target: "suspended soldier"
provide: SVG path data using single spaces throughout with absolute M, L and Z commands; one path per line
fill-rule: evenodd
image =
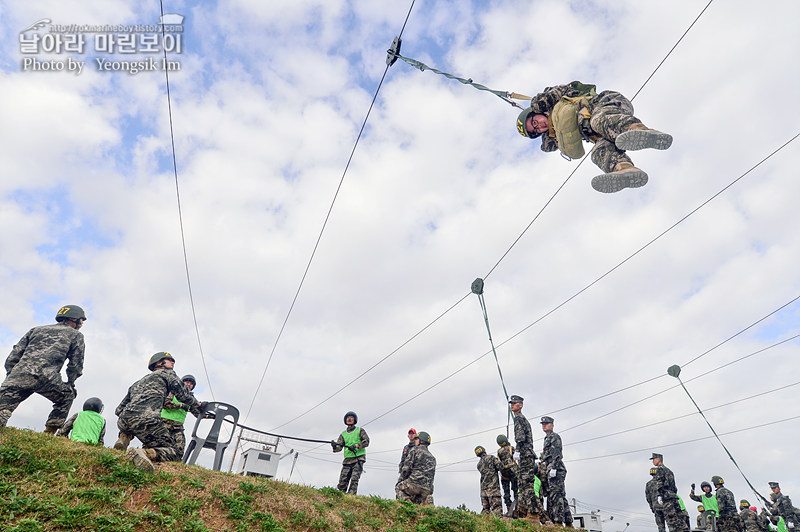
M 646 483 L 645 490 L 645 496 L 652 513 L 654 514 L 655 521 L 659 532 L 666 532 L 666 527 L 663 509 L 663 504 L 658 503 L 657 484 L 655 477 L 658 469 L 654 467 L 650 469 L 651 479 Z
M 656 470 L 655 481 L 656 479 L 656 499 L 657 503 L 662 505 L 664 513 L 670 532 L 688 532 L 689 528 L 688 524 L 684 518 L 680 506 L 674 475 L 671 470 L 663 464 L 663 455 L 656 453 L 652 453 L 651 459 Z
M 746 532 L 770 532 L 769 524 L 769 520 L 764 513 L 760 515 L 751 507 L 749 501 L 743 499 L 740 502 L 739 509 L 740 507 L 739 516 L 744 526 Z
M 634 188 L 644 186 L 648 180 L 647 174 L 633 165 L 632 161 L 625 152 L 649 148 L 664 150 L 670 147 L 673 139 L 670 135 L 648 128 L 634 115 L 632 103 L 620 93 L 606 90 L 597 95 L 595 85 L 587 85 L 577 81 L 568 84 L 548 87 L 531 100 L 531 106 L 521 112 L 517 120 L 517 130 L 521 135 L 533 139 L 542 136 L 541 149 L 546 152 L 558 150 L 571 160 L 584 156 L 583 140 L 595 143 L 592 153 L 592 161 L 605 172 L 593 178 L 592 187 L 599 192 L 608 193 L 617 192 L 625 188 Z
M 396 487 L 397 499 L 410 501 L 416 504 L 432 505 L 432 497 L 434 489 L 434 481 L 436 466 L 436 460 L 430 452 L 431 437 L 427 432 L 421 431 L 418 435 L 419 442 L 405 462 L 400 473 L 401 480 Z
M 502 502 L 498 475 L 501 469 L 501 465 L 499 459 L 493 455 L 488 454 L 483 446 L 477 446 L 474 451 L 479 460 L 477 466 L 480 476 L 480 495 L 482 506 L 481 515 L 493 515 L 497 517 L 502 517 Z
M 179 458 L 183 456 L 185 447 L 185 440 L 184 425 L 187 413 L 191 412 L 195 417 L 199 417 L 201 413 L 198 408 L 182 402 L 177 399 L 174 394 L 170 392 L 167 396 L 161 411 L 161 417 L 163 422 L 175 441 Z M 188 375 L 182 376 L 181 381 L 190 393 L 194 397 L 193 391 L 196 386 L 196 380 L 193 375 Z
M 717 528 L 718 532 L 743 532 L 742 522 L 737 511 L 737 507 L 733 493 L 722 485 L 725 483 L 722 477 L 716 475 L 711 478 L 712 483 L 715 487 L 716 491 L 715 496 L 718 506 L 717 510 L 719 516 L 717 522 Z
M 344 415 L 345 430 L 341 433 L 336 441 L 330 441 L 334 452 L 344 451 L 344 458 L 337 489 L 352 494 L 356 494 L 360 477 L 363 471 L 363 465 L 366 460 L 366 448 L 369 444 L 369 438 L 365 430 L 356 426 L 358 418 L 355 412 L 349 411 Z
M 781 493 L 781 489 L 778 482 L 768 482 L 772 492 L 771 497 L 775 500 L 770 510 L 773 515 L 777 515 L 783 518 L 786 527 L 789 532 L 794 532 L 800 528 L 800 516 L 797 511 L 793 506 L 789 497 Z
M 518 476 L 519 466 L 513 457 L 514 449 L 510 444 L 506 435 L 500 434 L 496 439 L 498 446 L 497 456 L 501 464 L 500 479 L 507 512 L 506 515 L 510 518 L 513 512 L 512 493 L 514 502 L 518 500 Z
M 106 425 L 105 419 L 101 416 L 104 406 L 103 402 L 97 397 L 91 397 L 84 402 L 83 411 L 75 414 L 66 421 L 56 434 L 58 436 L 68 437 L 72 440 L 90 444 L 95 444 L 104 445 L 104 440 Z
M 543 416 L 540 421 L 542 428 L 546 435 L 544 440 L 541 460 L 544 465 L 540 470 L 545 470 L 547 478 L 547 509 L 554 523 L 572 528 L 573 521 L 565 491 L 565 479 L 567 470 L 563 462 L 562 440 L 558 434 L 553 431 L 554 421 L 552 417 Z
M 149 471 L 154 471 L 153 461 L 176 461 L 180 459 L 176 442 L 163 422 L 161 416 L 161 410 L 168 394 L 172 393 L 181 402 L 202 409 L 206 406 L 206 402 L 199 403 L 179 379 L 174 370 L 175 360 L 169 352 L 158 352 L 151 357 L 148 364 L 149 374 L 133 384 L 115 411 L 118 418 L 119 437 L 114 446 L 117 449 L 126 449 L 135 436 L 144 444 L 141 449 L 129 448 L 126 454 L 136 467 Z
M 533 447 L 533 436 L 531 426 L 529 422 L 522 412 L 524 398 L 518 395 L 511 395 L 509 402 L 514 422 L 514 433 L 516 448 L 519 453 L 519 475 L 518 479 L 519 489 L 519 498 L 517 504 L 516 513 L 518 517 L 525 517 L 531 509 L 535 507 L 533 500 L 535 496 L 534 486 L 535 482 L 536 461 L 537 457 Z
M 7 375 L 0 388 L 0 428 L 5 427 L 15 409 L 35 392 L 53 402 L 53 407 L 45 424 L 45 433 L 54 434 L 64 424 L 76 394 L 75 381 L 81 376 L 83 369 L 85 346 L 83 334 L 79 330 L 87 319 L 83 309 L 76 305 L 68 305 L 60 308 L 55 317 L 55 324 L 34 327 L 23 336 L 13 348 L 5 363 Z M 69 360 L 66 371 L 67 381 L 61 381 L 61 370 L 65 360 Z

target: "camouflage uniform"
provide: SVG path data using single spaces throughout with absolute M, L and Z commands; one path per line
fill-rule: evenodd
M 547 509 L 552 520 L 556 523 L 562 523 L 566 526 L 573 522 L 565 491 L 565 479 L 567 470 L 563 462 L 562 442 L 560 436 L 554 432 L 550 432 L 545 436 L 541 458 L 547 472 Z
M 114 412 L 119 418 L 117 422 L 121 435 L 127 435 L 129 439 L 137 437 L 141 440 L 145 449 L 153 449 L 157 455 L 154 461 L 178 461 L 183 457 L 178 451 L 177 444 L 162 420 L 161 410 L 168 394 L 172 393 L 180 401 L 194 407 L 200 405 L 172 368 L 157 368 L 131 386 L 126 395 Z
M 800 526 L 800 517 L 793 506 L 789 497 L 781 493 L 777 495 L 770 511 L 774 515 L 782 516 L 787 526 L 787 530 L 797 530 Z M 789 526 L 791 522 L 793 526 Z
M 654 515 L 656 524 L 659 532 L 666 532 L 666 525 L 663 510 L 663 504 L 659 504 L 657 498 L 658 498 L 657 491 L 657 483 L 655 478 L 653 478 L 646 483 L 645 492 L 645 496 L 649 506 Z M 698 522 L 698 528 L 699 526 L 699 520 Z
M 719 516 L 717 520 L 717 532 L 743 532 L 743 525 L 740 517 L 737 511 L 737 505 L 733 493 L 723 486 L 717 486 L 715 496 L 717 500 Z
M 503 496 L 507 509 L 510 509 L 512 505 L 512 491 L 514 495 L 514 500 L 518 500 L 518 478 L 519 466 L 513 457 L 514 448 L 507 444 L 499 448 L 497 454 L 499 460 L 501 464 L 500 479 L 503 492 Z
M 534 488 L 536 468 L 535 461 L 537 457 L 533 447 L 533 438 L 531 426 L 527 419 L 521 411 L 514 415 L 514 434 L 516 447 L 519 452 L 519 474 L 518 478 L 519 492 L 518 508 L 522 514 L 523 512 L 537 507 L 534 501 L 535 495 Z
M 396 487 L 396 492 L 398 500 L 406 500 L 418 504 L 432 504 L 433 485 L 436 466 L 436 460 L 430 452 L 427 444 L 419 443 L 411 452 L 405 461 L 400 474 L 401 480 Z
M 344 457 L 337 487 L 340 491 L 356 495 L 360 477 L 363 471 L 363 467 L 366 460 L 366 455 L 354 457 Z M 366 431 L 362 428 L 352 425 L 345 429 L 349 433 L 357 429 L 361 430 L 359 435 L 361 448 L 366 448 L 370 441 Z M 338 439 L 334 443 L 333 448 L 334 452 L 338 452 L 344 449 L 345 443 L 343 435 L 340 433 Z
M 764 514 L 759 515 L 755 512 L 748 508 L 742 508 L 739 513 L 739 516 L 744 526 L 746 532 L 771 532 L 768 523 L 769 521 Z
M 664 517 L 666 518 L 670 532 L 688 532 L 689 528 L 682 512 L 677 494 L 677 488 L 675 482 L 674 475 L 671 470 L 662 464 L 656 467 L 657 471 L 655 476 L 656 486 L 657 502 L 663 505 Z
M 178 421 L 162 417 L 161 419 L 171 435 L 175 442 L 177 452 L 179 457 L 183 457 L 185 446 L 185 434 L 184 430 L 185 426 L 183 422 Z M 169 393 L 162 407 L 168 410 L 178 410 L 183 409 L 184 404 L 176 399 L 173 393 Z M 192 407 L 188 412 L 192 413 L 195 417 L 199 417 L 201 411 L 196 407 Z M 190 391 L 188 392 L 194 397 L 193 393 Z
M 579 116 L 579 126 L 584 138 L 595 140 L 595 145 L 591 157 L 592 161 L 605 172 L 612 172 L 617 164 L 621 162 L 633 163 L 624 151 L 617 148 L 614 142 L 617 136 L 635 124 L 641 124 L 640 120 L 633 115 L 633 105 L 624 95 L 614 91 L 604 91 L 589 100 L 588 110 L 592 118 L 586 119 Z M 563 96 L 571 97 L 580 96 L 584 92 L 572 84 L 548 87 L 531 100 L 531 106 L 535 113 L 540 114 L 550 113 Z M 558 145 L 554 133 L 543 133 L 541 149 L 546 152 L 558 151 Z
M 496 457 L 483 452 L 477 465 L 477 468 L 480 473 L 480 494 L 482 505 L 482 515 L 491 513 L 498 517 L 502 516 L 502 502 L 498 474 L 501 469 L 500 460 Z
M 82 375 L 85 347 L 83 334 L 64 322 L 54 324 L 35 327 L 25 334 L 13 348 L 5 363 L 6 378 L 0 386 L 0 428 L 5 426 L 15 409 L 33 393 L 38 393 L 54 403 L 45 425 L 54 432 L 64 424 L 76 394 L 73 383 Z M 67 383 L 61 382 L 61 369 L 66 359 L 70 359 L 66 369 Z

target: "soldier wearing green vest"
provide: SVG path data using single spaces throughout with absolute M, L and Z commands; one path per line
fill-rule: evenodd
M 695 483 L 691 484 L 691 490 L 689 495 L 690 499 L 698 502 L 703 505 L 705 510 L 714 510 L 716 518 L 719 518 L 719 511 L 716 497 L 712 492 L 712 487 L 710 483 L 704 480 L 701 484 L 701 489 L 704 493 L 700 496 L 695 494 Z
M 161 413 L 162 420 L 173 437 L 177 446 L 179 458 L 183 456 L 185 447 L 185 440 L 184 425 L 187 413 L 191 412 L 197 418 L 200 414 L 199 408 L 191 406 L 178 400 L 173 393 L 170 392 L 165 401 Z M 192 396 L 196 383 L 194 376 L 190 375 L 184 375 L 181 380 Z
M 337 489 L 352 494 L 356 494 L 360 477 L 363 471 L 363 465 L 366 460 L 366 448 L 369 444 L 369 437 L 364 429 L 356 426 L 358 418 L 356 412 L 350 411 L 344 415 L 345 430 L 341 433 L 336 441 L 330 441 L 334 452 L 344 451 L 344 459 Z
M 634 114 L 633 104 L 619 92 L 606 91 L 596 94 L 596 86 L 574 81 L 568 84 L 548 87 L 531 100 L 531 105 L 520 114 L 517 120 L 517 130 L 523 136 L 533 139 L 542 137 L 541 150 L 547 152 L 560 150 L 564 156 L 573 160 L 584 156 L 583 140 L 594 143 L 591 160 L 605 172 L 593 178 L 592 187 L 599 192 L 612 193 L 624 189 L 644 186 L 648 180 L 647 174 L 634 166 L 626 151 L 638 150 L 649 148 L 664 150 L 670 147 L 672 139 L 671 135 L 647 128 Z
M 95 444 L 104 445 L 104 440 L 106 424 L 105 419 L 101 416 L 104 406 L 102 401 L 95 396 L 84 401 L 83 411 L 75 414 L 66 421 L 56 434 L 58 436 L 68 437 L 72 440 L 90 444 Z

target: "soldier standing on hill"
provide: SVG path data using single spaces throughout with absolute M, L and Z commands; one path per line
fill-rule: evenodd
M 540 470 L 545 469 L 548 481 L 547 486 L 547 508 L 550 515 L 555 524 L 571 528 L 573 521 L 565 491 L 565 479 L 567 470 L 563 462 L 562 442 L 560 436 L 553 431 L 554 419 L 548 416 L 543 416 L 540 422 L 546 435 L 544 440 L 541 460 L 544 465 Z
M 509 402 L 514 422 L 514 433 L 516 448 L 519 453 L 519 496 L 516 511 L 517 516 L 524 518 L 531 509 L 535 507 L 533 500 L 535 496 L 534 490 L 536 466 L 535 461 L 537 457 L 533 447 L 533 436 L 531 426 L 527 419 L 522 412 L 524 398 L 518 395 L 511 395 Z
M 670 532 L 688 532 L 689 529 L 688 524 L 684 518 L 680 507 L 674 475 L 670 469 L 663 465 L 663 455 L 656 453 L 652 453 L 651 459 L 656 469 L 656 499 L 657 503 L 662 505 L 665 517 L 669 527 Z
M 358 418 L 355 412 L 349 410 L 344 417 L 344 421 L 347 427 L 339 436 L 336 441 L 330 441 L 334 452 L 344 451 L 344 459 L 337 489 L 352 494 L 356 494 L 360 477 L 363 471 L 363 465 L 366 460 L 366 448 L 369 444 L 370 440 L 365 430 L 356 426 Z
M 774 495 L 774 502 L 770 510 L 772 514 L 782 517 L 789 532 L 793 532 L 800 529 L 800 516 L 794 507 L 789 497 L 781 493 L 779 483 L 775 482 L 768 482 L 772 492 L 771 499 Z
M 143 443 L 143 449 L 128 449 L 127 455 L 137 468 L 150 471 L 154 470 L 153 461 L 176 461 L 180 459 L 176 442 L 161 419 L 161 410 L 168 394 L 172 392 L 178 400 L 192 407 L 204 408 L 207 403 L 199 403 L 179 379 L 174 370 L 175 359 L 168 352 L 158 352 L 150 358 L 148 368 L 151 372 L 131 386 L 122 401 L 115 410 L 118 420 L 117 424 L 120 430 L 119 438 L 113 447 L 117 449 L 126 449 L 134 437 L 138 437 Z
M 480 494 L 482 505 L 481 515 L 488 515 L 492 514 L 498 517 L 502 517 L 502 502 L 498 474 L 501 468 L 499 459 L 493 455 L 487 454 L 485 449 L 481 446 L 477 446 L 474 451 L 479 460 L 477 467 L 480 474 Z
M 33 393 L 38 393 L 54 403 L 45 425 L 45 433 L 54 434 L 64 424 L 76 394 L 75 381 L 81 376 L 83 369 L 85 346 L 83 334 L 79 330 L 87 319 L 84 310 L 76 305 L 68 305 L 60 308 L 55 318 L 57 323 L 35 327 L 28 331 L 13 348 L 5 363 L 7 375 L 0 388 L 0 428 L 5 427 L 15 409 Z M 70 359 L 66 369 L 67 383 L 61 380 L 61 369 L 66 359 Z
M 404 465 L 411 455 L 413 450 L 418 444 L 418 437 L 416 429 L 410 428 L 407 435 L 409 443 L 405 445 L 402 451 L 401 460 L 399 464 L 399 473 L 401 473 Z M 397 487 L 402 480 L 402 476 L 399 476 L 395 486 L 396 498 L 399 499 L 400 497 Z
M 431 442 L 431 438 L 429 434 L 423 431 L 418 434 L 419 443 L 412 451 L 404 463 L 400 474 L 401 480 L 396 487 L 396 493 L 399 500 L 406 500 L 418 504 L 432 505 L 432 496 L 434 489 L 434 479 L 436 467 L 436 460 L 430 452 L 428 448 Z
M 732 492 L 723 486 L 724 482 L 722 477 L 716 475 L 710 480 L 714 485 L 716 490 L 715 497 L 717 501 L 719 517 L 717 523 L 717 528 L 718 532 L 743 532 L 743 525 L 738 513 L 735 498 Z
M 745 532 L 770 532 L 769 521 L 765 514 L 758 515 L 756 511 L 750 507 L 749 501 L 741 499 L 739 516 L 745 528 Z
M 510 444 L 506 435 L 500 434 L 496 439 L 499 446 L 497 453 L 498 458 L 501 464 L 500 479 L 507 511 L 507 516 L 510 517 L 513 512 L 512 499 L 512 492 L 514 501 L 518 501 L 518 476 L 519 466 L 513 457 L 514 449 Z
M 666 532 L 666 527 L 663 509 L 663 505 L 658 503 L 657 484 L 655 477 L 658 469 L 654 467 L 650 469 L 651 480 L 646 483 L 645 492 L 646 499 L 650 508 L 654 515 L 655 521 L 659 532 Z

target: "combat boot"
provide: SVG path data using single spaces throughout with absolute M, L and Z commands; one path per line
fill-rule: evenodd
M 637 168 L 630 163 L 626 162 L 619 162 L 615 167 L 613 172 L 602 174 L 593 178 L 591 183 L 593 188 L 599 192 L 606 193 L 614 193 L 626 188 L 636 188 L 644 186 L 648 181 L 648 175 L 643 171 Z
M 46 426 L 43 433 L 46 434 L 55 435 L 58 429 L 58 427 L 50 426 Z
M 126 455 L 132 462 L 134 466 L 144 471 L 154 472 L 155 468 L 151 460 L 156 457 L 155 452 L 151 449 L 130 448 L 127 451 Z
M 632 151 L 650 148 L 661 150 L 666 150 L 671 146 L 673 139 L 671 135 L 655 130 L 646 127 L 644 124 L 638 123 L 630 127 L 630 129 L 618 135 L 615 141 L 616 147 L 621 150 Z
M 131 442 L 131 439 L 125 434 L 120 434 L 118 440 L 114 443 L 114 448 L 118 450 L 126 450 Z

